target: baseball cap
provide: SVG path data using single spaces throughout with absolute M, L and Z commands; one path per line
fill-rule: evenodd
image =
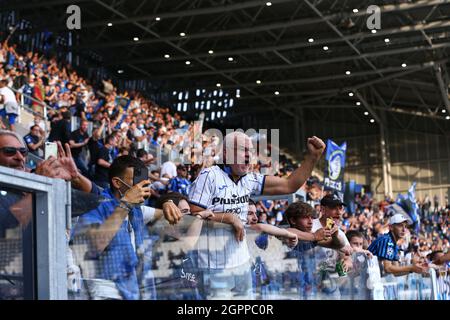
M 182 164 L 181 164 L 177 166 L 177 170 L 186 170 L 186 166 L 185 166 Z
M 400 214 L 395 214 L 390 218 L 389 222 L 389 226 L 390 225 L 401 223 L 409 220 L 407 219 L 406 219 L 404 215 Z
M 346 206 L 344 202 L 335 194 L 330 194 L 325 196 L 321 199 L 320 203 L 322 206 L 331 207 L 335 207 L 341 205 Z

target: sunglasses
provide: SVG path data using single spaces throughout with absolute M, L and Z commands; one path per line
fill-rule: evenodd
M 7 156 L 11 157 L 15 155 L 16 155 L 17 152 L 20 152 L 22 156 L 26 157 L 28 153 L 28 149 L 24 147 L 17 148 L 15 147 L 2 147 L 0 150 L 1 151 Z

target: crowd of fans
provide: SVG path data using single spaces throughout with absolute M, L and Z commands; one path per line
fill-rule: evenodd
M 119 92 L 110 79 L 105 79 L 99 86 L 82 77 L 70 66 L 34 52 L 19 53 L 16 45 L 10 45 L 5 40 L 0 50 L 0 84 L 2 129 L 10 129 L 0 134 L 0 165 L 22 170 L 33 170 L 37 174 L 72 181 L 72 188 L 104 196 L 111 200 L 80 218 L 78 228 L 102 221 L 106 216 L 117 214 L 111 203 L 117 200 L 117 205 L 124 210 L 117 215 L 139 210 L 136 214 L 143 217 L 142 221 L 128 221 L 128 229 L 115 225 L 118 240 L 128 237 L 126 230 L 139 230 L 141 224 L 146 224 L 157 216 L 164 216 L 170 223 L 177 223 L 182 217 L 185 206 L 192 195 L 191 188 L 198 188 L 197 178 L 205 168 L 210 168 L 218 158 L 219 137 L 201 134 L 201 124 L 188 122 L 179 115 L 145 98 L 138 92 Z M 307 204 L 293 207 L 285 200 L 261 200 L 254 204 L 254 219 L 249 217 L 248 225 L 260 225 L 252 229 L 283 238 L 298 252 L 305 252 L 317 246 L 338 253 L 334 261 L 342 261 L 342 272 L 350 271 L 352 262 L 348 259 L 352 252 L 362 252 L 368 256 L 377 255 L 388 260 L 376 245 L 387 234 L 395 234 L 396 244 L 405 257 L 409 254 L 409 263 L 416 269 L 404 269 L 419 273 L 426 269 L 425 263 L 431 263 L 435 256 L 449 251 L 449 207 L 432 205 L 429 199 L 420 202 L 420 232 L 416 235 L 408 229 L 397 231 L 393 226 L 405 222 L 387 215 L 387 207 L 395 202 L 389 197 L 378 203 L 369 194 L 355 195 L 356 210 L 353 214 L 345 210 L 345 206 L 331 193 L 323 190 L 317 182 L 303 184 Z M 123 248 L 120 243 L 112 243 L 109 248 L 118 260 L 113 262 L 104 257 L 104 272 L 112 279 L 115 275 L 111 265 L 119 264 L 118 269 L 127 268 L 127 257 L 134 257 L 136 246 L 142 246 L 147 235 L 137 232 L 132 246 Z M 18 103 L 22 98 L 23 93 L 23 105 L 33 110 L 35 119 L 28 125 L 29 133 L 22 138 L 15 134 Z M 123 193 L 123 186 L 134 187 L 133 176 L 126 171 L 132 167 L 135 171 L 143 165 L 149 169 L 150 189 L 134 188 L 135 193 Z M 288 178 L 296 171 L 296 164 L 281 156 L 281 161 L 272 165 L 276 168 L 275 177 Z M 178 164 L 169 160 L 159 165 L 154 152 L 159 147 L 167 155 L 184 152 Z M 117 281 L 120 296 L 131 299 L 139 298 L 139 292 L 130 289 L 130 283 Z M 150 220 L 145 210 L 128 205 L 145 196 L 146 206 L 160 209 L 151 213 Z M 41 159 L 36 167 L 25 168 L 24 159 L 28 152 Z M 57 142 L 58 156 L 47 158 L 45 142 Z M 256 175 L 267 171 L 267 164 L 260 161 L 252 165 L 251 172 Z M 211 218 L 215 214 L 205 209 L 194 214 L 201 219 Z M 199 226 L 193 224 L 187 233 L 191 237 L 200 237 Z M 104 251 L 107 244 L 99 240 L 95 244 L 98 251 Z M 78 120 L 78 129 L 71 131 L 73 118 Z M 20 224 L 27 224 L 29 218 L 21 216 Z M 290 225 L 289 231 L 280 231 L 282 225 Z M 334 218 L 335 224 L 329 225 L 328 217 Z M 90 234 L 107 232 L 99 228 Z M 148 298 L 154 297 L 155 292 L 148 292 Z M 198 194 L 201 199 L 204 192 L 204 187 Z M 259 184 L 259 189 L 264 182 L 252 181 Z M 301 222 L 304 217 L 311 221 Z M 183 243 L 188 249 L 190 243 Z M 193 163 L 186 166 L 182 162 Z M 195 134 L 200 129 L 200 136 Z

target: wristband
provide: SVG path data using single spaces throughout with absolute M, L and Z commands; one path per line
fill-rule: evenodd
M 129 212 L 133 209 L 124 202 L 120 202 L 118 206 L 119 207 L 123 209 L 128 211 Z
M 129 202 L 122 200 L 120 200 L 120 204 L 119 205 L 120 207 L 125 209 L 125 208 L 130 211 L 134 208 L 134 205 L 129 203 Z

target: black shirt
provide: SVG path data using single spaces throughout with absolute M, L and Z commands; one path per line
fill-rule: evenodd
M 64 148 L 64 144 L 69 142 L 71 132 L 70 129 L 70 121 L 64 120 L 60 120 L 53 123 L 51 123 L 51 131 L 49 136 L 48 141 L 52 142 L 56 141 L 60 141 Z
M 106 161 L 111 164 L 113 164 L 112 163 L 114 159 L 114 149 L 112 148 L 109 149 L 103 146 L 100 150 L 98 154 L 97 160 L 102 159 Z M 95 173 L 95 180 L 98 181 L 107 182 L 109 181 L 108 177 L 109 169 L 97 164 L 96 162 Z
M 36 144 L 40 141 L 39 137 L 38 137 L 34 135 L 29 134 L 25 136 L 24 135 L 24 140 L 27 146 L 29 147 L 30 144 Z M 31 150 L 31 148 L 29 148 L 29 152 L 37 156 L 39 156 L 39 148 L 35 150 Z
M 70 140 L 72 140 L 76 143 L 81 143 L 83 142 L 89 137 L 87 132 L 83 133 L 82 134 L 80 129 L 77 129 L 70 134 Z M 71 148 L 72 156 L 77 158 L 82 151 L 83 149 L 83 147 L 79 147 L 77 148 Z
M 99 141 L 94 139 L 93 137 L 90 137 L 89 141 L 87 146 L 88 146 L 89 151 L 90 155 L 90 163 L 95 165 L 96 164 L 97 164 L 98 155 L 101 147 Z

